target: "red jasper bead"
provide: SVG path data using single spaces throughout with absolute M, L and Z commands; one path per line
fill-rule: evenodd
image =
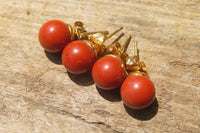
M 126 77 L 126 73 L 125 66 L 121 60 L 118 57 L 110 55 L 107 55 L 103 57 L 96 61 L 92 69 L 92 76 L 95 83 L 99 88 L 106 90 L 110 90 L 115 89 L 121 86 L 122 83 Z
M 154 101 L 155 95 L 155 90 L 154 85 L 150 79 L 145 76 L 139 75 L 129 75 L 124 81 L 121 87 L 121 89 L 120 91 L 123 102 L 129 107 L 133 109 L 143 109 L 147 107 Z
M 73 41 L 67 45 L 64 49 L 62 55 L 62 62 L 65 67 L 70 73 L 77 74 L 81 74 L 85 73 L 89 71 L 93 65 L 96 59 L 96 57 L 95 52 L 94 52 L 92 47 L 90 46 L 88 42 L 84 41 Z
M 40 43 L 42 46 L 46 51 L 55 53 L 57 52 L 61 52 L 66 45 L 71 41 L 71 37 L 70 32 L 68 25 L 61 21 L 57 20 L 52 20 L 43 24 L 41 28 L 40 27 L 39 35 L 39 39 Z

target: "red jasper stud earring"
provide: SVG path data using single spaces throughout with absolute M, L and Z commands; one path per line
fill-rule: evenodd
M 96 61 L 92 69 L 92 76 L 95 83 L 99 88 L 106 90 L 111 90 L 120 87 L 126 77 L 125 60 L 125 59 L 127 55 L 125 52 L 126 52 L 126 49 L 131 39 L 131 37 L 130 36 L 122 47 L 121 46 L 118 42 L 113 44 L 106 48 L 105 52 L 105 56 L 102 57 Z
M 124 81 L 121 87 L 120 93 L 123 101 L 127 106 L 133 109 L 143 109 L 147 107 L 154 101 L 155 97 L 155 90 L 154 85 L 150 79 L 149 80 L 148 75 L 146 71 L 146 67 L 144 63 L 139 61 L 138 49 L 137 48 L 137 44 L 135 41 L 135 56 L 131 57 L 128 57 L 126 61 L 126 68 L 128 72 L 129 73 L 127 78 Z
M 96 32 L 87 32 L 83 23 L 79 21 L 77 21 L 75 22 L 73 27 L 71 26 L 70 25 L 58 20 L 51 20 L 43 24 L 39 31 L 39 39 L 40 43 L 45 50 L 49 52 L 58 53 L 56 52 L 61 52 L 68 43 L 75 39 L 86 39 L 89 34 L 93 34 Z M 101 33 L 108 34 L 108 32 L 106 31 L 99 32 Z
M 57 52 L 61 52 L 66 45 L 67 44 L 71 41 L 71 26 L 68 25 L 61 21 L 57 20 L 52 20 L 43 24 L 41 28 L 40 27 L 39 35 L 39 39 L 40 43 L 42 46 L 46 51 L 55 53 Z
M 112 36 L 122 29 L 121 27 L 120 29 L 116 31 L 110 35 L 108 35 L 108 37 L 106 32 L 99 32 L 97 33 L 95 32 L 87 34 L 88 35 L 83 37 L 89 40 L 83 40 L 73 41 L 66 46 L 63 51 L 62 56 L 62 62 L 65 67 L 70 73 L 75 74 L 83 74 L 89 71 L 93 65 L 97 58 L 99 56 L 104 52 L 105 48 L 104 44 L 103 43 Z

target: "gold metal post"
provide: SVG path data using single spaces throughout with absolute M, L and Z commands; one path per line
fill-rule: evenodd
M 132 37 L 130 35 L 128 38 L 122 46 L 121 49 L 121 53 L 125 53 L 127 50 L 127 49 Z
M 119 29 L 115 31 L 106 38 L 106 40 L 110 38 L 115 34 L 122 30 L 123 28 L 124 27 L 120 27 Z
M 89 35 L 99 33 L 106 35 L 110 33 L 107 31 L 98 31 L 96 32 L 86 32 L 82 33 L 85 35 Z
M 137 57 L 139 57 L 138 52 L 138 44 L 136 40 L 134 43 L 134 55 Z
M 83 32 L 82 34 L 84 39 L 90 41 L 92 44 L 92 46 L 95 50 L 97 56 L 102 56 L 105 50 L 105 47 L 104 42 L 108 39 L 112 37 L 113 35 L 117 33 L 123 29 L 123 27 L 121 27 L 115 31 L 111 34 L 107 34 L 109 33 L 107 31 L 91 32 Z

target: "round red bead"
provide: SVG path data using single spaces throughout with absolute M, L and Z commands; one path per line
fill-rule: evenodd
M 64 49 L 62 55 L 62 62 L 63 64 L 70 73 L 77 74 L 81 74 L 85 73 L 89 71 L 93 65 L 96 59 L 96 57 L 95 53 L 92 48 L 87 42 L 83 41 L 73 41 L 67 45 Z
M 99 88 L 106 90 L 110 90 L 118 88 L 122 83 L 126 77 L 126 72 L 125 67 L 122 61 L 118 58 L 114 56 L 106 55 L 108 56 L 105 56 L 96 61 L 92 69 L 92 76 L 95 83 Z
M 45 50 L 49 52 L 55 52 L 53 53 L 60 52 L 61 52 L 67 44 L 71 41 L 71 37 L 70 32 L 68 25 L 61 21 L 57 20 L 51 20 L 42 25 L 39 32 L 39 39 L 40 43 Z
M 121 87 L 120 93 L 123 101 L 127 106 L 133 109 L 142 109 L 147 107 L 154 101 L 155 95 L 155 90 L 154 85 L 150 79 L 145 76 L 139 75 L 129 75 L 124 81 Z

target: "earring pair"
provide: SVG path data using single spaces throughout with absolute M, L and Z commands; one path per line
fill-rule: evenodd
M 89 35 L 97 33 L 100 33 L 106 35 L 108 34 L 108 31 L 89 32 L 86 31 L 85 26 L 81 21 L 76 21 L 73 26 L 70 25 L 63 22 L 59 20 L 52 20 L 48 21 L 42 25 L 39 31 L 39 39 L 40 43 L 45 50 L 52 53 L 56 53 L 61 52 L 68 43 L 74 40 L 87 40 Z
M 121 97 L 124 103 L 124 104 L 133 109 L 142 109 L 147 107 L 154 101 L 155 97 L 155 88 L 153 83 L 148 77 L 147 71 L 146 70 L 146 66 L 144 62 L 140 62 L 139 58 L 138 47 L 137 42 L 135 42 L 134 49 L 135 56 L 129 56 L 126 52 L 129 43 L 131 39 L 131 37 L 130 36 L 122 46 L 117 42 L 108 47 L 105 51 L 105 56 L 102 57 L 96 61 L 92 69 L 92 76 L 95 83 L 98 87 L 103 89 L 106 90 L 110 90 L 115 89 L 120 87 L 120 91 Z
M 62 62 L 66 69 L 70 72 L 74 74 L 82 74 L 88 72 L 91 68 L 96 60 L 98 56 L 102 55 L 105 49 L 105 47 L 104 42 L 110 38 L 115 34 L 121 30 L 122 30 L 122 27 L 117 30 L 111 34 L 107 31 L 88 32 L 86 29 L 84 24 L 80 21 L 76 21 L 73 26 L 70 25 L 63 22 L 59 20 L 50 20 L 42 25 L 39 31 L 39 40 L 41 45 L 45 50 L 49 52 L 54 53 L 62 52 Z

